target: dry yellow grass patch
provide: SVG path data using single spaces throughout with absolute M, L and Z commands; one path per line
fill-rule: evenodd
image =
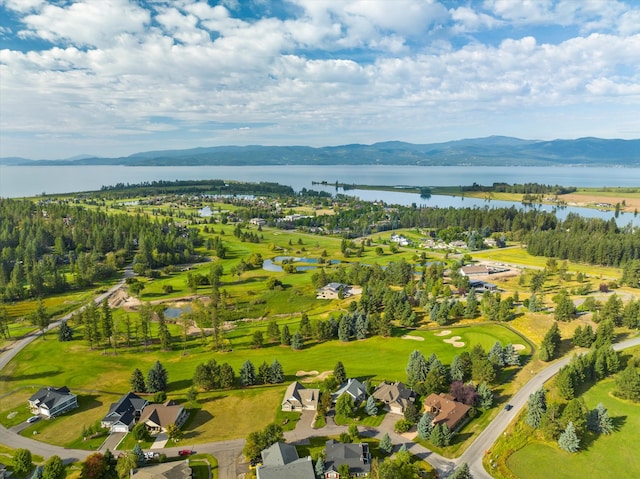
M 275 412 L 281 403 L 283 395 L 287 385 L 280 385 L 276 387 L 249 388 L 240 390 L 225 391 L 199 395 L 198 400 L 202 405 L 202 409 L 198 410 L 194 418 L 190 419 L 186 427 L 184 444 L 200 443 L 233 439 L 246 437 L 250 432 L 260 430 L 274 421 Z

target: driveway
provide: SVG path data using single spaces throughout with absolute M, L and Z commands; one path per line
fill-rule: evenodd
M 105 452 L 108 448 L 111 452 L 115 453 L 116 448 L 121 441 L 123 440 L 127 433 L 121 432 L 111 432 L 100 447 L 98 451 Z

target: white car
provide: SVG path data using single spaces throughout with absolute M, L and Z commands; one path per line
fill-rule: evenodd
M 39 420 L 40 418 L 40 416 L 31 416 L 25 421 L 28 423 L 33 423 Z

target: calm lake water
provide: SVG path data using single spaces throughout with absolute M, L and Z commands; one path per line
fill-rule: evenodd
M 97 190 L 104 186 L 125 183 L 135 184 L 146 181 L 163 180 L 220 179 L 252 182 L 269 181 L 291 186 L 297 191 L 303 188 L 336 192 L 333 186 L 312 185 L 313 181 L 318 182 L 377 185 L 406 186 L 447 186 L 479 184 L 490 185 L 495 182 L 518 183 L 537 183 L 592 187 L 640 186 L 640 168 L 574 167 L 491 167 L 457 166 L 445 167 L 368 165 L 364 166 L 303 166 L 299 165 L 275 166 L 200 166 L 146 167 L 102 166 L 0 166 L 0 197 L 34 196 L 44 193 L 61 193 Z M 408 205 L 472 207 L 477 206 L 500 207 L 520 204 L 516 203 L 436 196 L 428 200 L 421 199 L 417 194 L 390 192 L 347 190 L 346 194 L 359 196 L 363 199 Z M 582 208 L 567 208 L 558 211 L 558 217 L 564 217 L 570 210 L 586 216 L 596 216 L 609 219 L 614 213 Z M 640 227 L 640 219 L 628 213 L 617 218 L 618 224 L 625 225 L 630 222 Z M 551 205 L 542 207 L 551 211 Z

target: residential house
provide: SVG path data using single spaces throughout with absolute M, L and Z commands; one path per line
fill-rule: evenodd
M 164 404 L 152 404 L 145 407 L 140 417 L 139 422 L 143 423 L 152 434 L 165 433 L 168 425 L 175 424 L 179 429 L 184 423 L 188 416 L 187 410 L 182 406 L 178 405 L 171 400 Z
M 262 218 L 253 218 L 249 220 L 249 223 L 258 226 L 262 226 L 266 225 L 266 220 Z
M 129 392 L 116 403 L 111 404 L 108 414 L 102 420 L 100 425 L 104 428 L 109 428 L 111 432 L 129 432 L 139 419 L 144 408 L 148 405 L 148 401 L 131 392 Z
M 337 392 L 332 393 L 332 402 L 335 403 L 338 399 L 338 398 L 344 394 L 349 394 L 353 398 L 354 404 L 358 404 L 362 401 L 366 399 L 366 389 L 365 385 L 355 378 L 351 378 L 336 391 Z
M 325 447 L 325 471 L 324 475 L 325 479 L 340 479 L 340 475 L 338 472 L 339 467 L 344 464 L 348 465 L 349 469 L 350 477 L 368 477 L 370 472 L 371 464 L 371 457 L 369 451 L 368 444 L 364 443 L 351 443 L 345 444 L 337 442 L 334 440 L 327 440 Z
M 403 235 L 392 234 L 390 240 L 391 242 L 395 242 L 396 243 L 400 246 L 409 246 L 413 243 L 409 240 Z
M 34 394 L 28 399 L 30 411 L 34 414 L 38 414 L 48 418 L 53 418 L 70 410 L 78 407 L 77 396 L 71 392 L 66 386 L 58 388 L 49 387 L 40 389 Z
M 285 393 L 281 408 L 282 411 L 292 411 L 317 410 L 318 402 L 320 393 L 320 389 L 306 389 L 303 385 L 296 381 L 290 384 Z
M 342 283 L 332 282 L 317 290 L 317 299 L 338 299 L 342 294 L 342 298 L 346 298 L 351 296 L 351 290 L 350 286 Z
M 256 475 L 257 479 L 315 479 L 315 473 L 311 457 L 299 458 L 296 448 L 292 445 L 281 443 L 276 443 L 261 452 L 262 460 L 262 464 L 256 468 Z
M 469 282 L 470 287 L 474 288 L 474 290 L 479 292 L 490 291 L 497 291 L 498 289 L 497 285 L 492 283 L 481 281 L 474 280 Z
M 380 384 L 374 391 L 372 395 L 376 400 L 384 403 L 389 412 L 396 414 L 404 414 L 406 407 L 415 401 L 415 394 L 411 389 L 406 387 L 402 382 L 388 383 L 385 381 Z
M 438 395 L 432 392 L 424 401 L 424 410 L 434 416 L 431 424 L 446 424 L 449 429 L 453 431 L 467 415 L 471 407 L 462 403 L 456 402 L 452 396 L 442 393 Z
M 136 469 L 132 469 L 129 478 L 134 479 L 191 479 L 193 475 L 188 460 L 183 461 L 173 462 L 168 462 L 155 465 L 151 465 Z

